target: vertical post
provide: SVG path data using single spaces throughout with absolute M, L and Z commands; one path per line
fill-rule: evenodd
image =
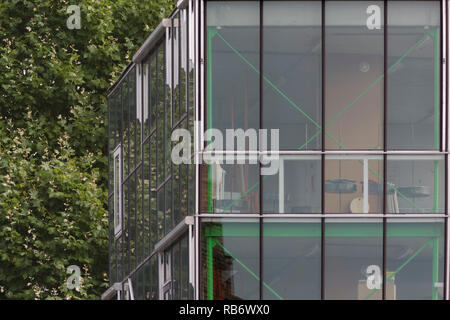
M 217 30 L 210 27 L 207 30 L 207 90 L 207 97 L 208 101 L 207 116 L 207 125 L 208 129 L 212 129 L 212 100 L 213 102 L 212 95 L 212 40 L 216 34 Z M 212 197 L 212 169 L 211 165 L 208 165 L 208 212 L 213 212 Z M 211 137 L 207 137 L 208 141 Z
M 440 145 L 439 141 L 440 131 L 440 90 L 440 53 L 439 28 L 437 28 L 432 32 L 432 36 L 434 43 L 434 149 L 439 150 Z M 438 161 L 434 161 L 434 189 L 433 208 L 433 212 L 438 214 L 439 208 L 439 165 Z
M 439 276 L 438 278 L 439 272 L 439 237 L 435 236 L 431 241 L 433 254 L 432 255 L 432 300 L 437 300 L 439 299 L 438 295 L 439 285 L 438 287 Z
M 438 213 L 439 209 L 439 162 L 440 161 L 436 160 L 434 162 L 434 190 L 433 209 L 433 213 Z
M 207 261 L 207 300 L 213 300 L 214 296 L 213 295 L 213 286 L 214 288 L 213 279 L 214 281 L 213 274 L 213 253 L 214 241 L 213 237 L 209 236 L 206 237 L 206 241 L 207 249 L 206 247 Z
M 279 203 L 279 213 L 284 213 L 285 208 L 284 199 L 284 160 L 281 156 L 279 163 L 279 193 L 278 197 Z
M 369 194 L 368 187 L 369 189 L 368 180 L 368 160 L 366 157 L 363 161 L 363 171 L 364 169 L 363 176 L 363 189 L 364 187 L 363 196 L 363 213 L 369 213 L 369 207 L 368 198 Z

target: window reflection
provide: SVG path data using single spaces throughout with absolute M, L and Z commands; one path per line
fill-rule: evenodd
M 225 219 L 221 220 L 215 219 L 213 223 L 204 223 L 202 226 L 202 248 L 204 248 L 202 261 L 203 279 L 202 293 L 203 299 L 226 300 L 259 299 L 259 283 L 260 279 L 259 264 L 259 224 L 257 220 L 241 219 L 235 222 Z

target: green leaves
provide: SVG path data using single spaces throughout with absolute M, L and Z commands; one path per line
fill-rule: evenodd
M 35 128 L 38 122 L 31 117 L 26 123 L 28 127 L 16 128 L 11 120 L 0 118 L 5 128 L 0 133 L 0 140 L 7 143 L 0 148 L 0 157 L 3 163 L 10 164 L 0 166 L 0 185 L 7 186 L 0 194 L 0 256 L 0 284 L 4 289 L 4 293 L 0 292 L 0 298 L 16 298 L 25 299 L 65 297 L 68 295 L 72 298 L 97 298 L 106 285 L 103 280 L 103 273 L 107 265 L 107 223 L 105 203 L 106 199 L 106 192 L 94 182 L 98 179 L 98 171 L 92 168 L 95 159 L 72 157 L 73 151 L 63 137 L 59 147 L 47 151 L 32 147 L 40 152 L 47 152 L 48 157 L 25 157 L 28 145 L 32 145 L 38 141 L 44 145 L 48 145 L 48 140 L 43 139 Z M 63 286 L 67 278 L 66 269 L 70 264 L 87 265 L 84 276 L 88 289 L 69 294 Z M 9 134 L 21 132 L 20 139 L 11 138 Z M 64 133 L 64 127 L 60 127 L 60 131 Z
M 107 160 L 107 121 L 106 91 L 119 76 L 135 52 L 163 16 L 169 13 L 176 0 L 81 0 L 76 3 L 81 9 L 81 30 L 69 30 L 66 25 L 68 1 L 62 0 L 2 0 L 0 7 L 0 115 L 0 299 L 98 299 L 107 286 L 105 275 L 108 269 Z M 67 277 L 66 268 L 73 264 L 81 267 L 83 280 L 80 290 L 68 290 L 66 283 Z

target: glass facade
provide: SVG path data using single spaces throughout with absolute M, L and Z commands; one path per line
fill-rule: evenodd
M 194 133 L 194 66 L 195 58 L 189 46 L 193 36 L 194 6 L 193 2 L 169 19 L 170 23 L 139 63 L 130 65 L 108 96 L 109 116 L 110 191 L 109 196 L 110 220 L 113 224 L 110 230 L 110 284 L 121 283 L 126 290 L 120 295 L 123 299 L 133 289 L 135 299 L 193 299 L 193 289 L 189 253 L 192 247 L 187 228 L 173 239 L 168 234 L 177 226 L 184 223 L 186 217 L 194 215 L 195 205 L 195 168 L 192 162 L 173 163 L 171 157 L 173 145 L 172 133 L 179 128 Z M 127 279 L 131 279 L 131 290 Z M 115 214 L 120 209 L 121 215 Z M 168 236 L 171 240 L 166 244 Z
M 138 51 L 137 57 L 109 94 L 109 137 L 110 283 L 126 283 L 130 277 L 137 299 L 294 300 L 298 299 L 395 300 L 448 300 L 448 227 L 448 165 L 446 90 L 444 86 L 446 43 L 442 1 L 389 1 L 294 0 L 200 1 L 186 0 L 162 24 L 162 30 L 148 49 Z M 180 129 L 190 138 L 189 152 L 181 163 L 174 161 L 172 153 L 179 142 L 172 135 Z M 180 231 L 188 216 L 192 224 Z

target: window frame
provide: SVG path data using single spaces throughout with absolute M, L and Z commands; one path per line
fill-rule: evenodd
M 123 162 L 122 153 L 122 145 L 120 144 L 114 149 L 113 162 L 114 179 L 113 186 L 113 193 L 114 209 L 118 208 L 118 212 L 114 211 L 114 231 L 115 239 L 118 239 L 122 234 L 122 227 L 123 223 L 122 222 L 123 218 L 122 201 L 122 166 Z M 116 159 L 119 158 L 119 164 L 117 168 L 116 164 Z M 116 218 L 118 214 L 118 223 L 116 226 Z M 116 186 L 116 181 L 118 181 L 118 186 Z M 118 174 L 118 180 L 116 179 Z

